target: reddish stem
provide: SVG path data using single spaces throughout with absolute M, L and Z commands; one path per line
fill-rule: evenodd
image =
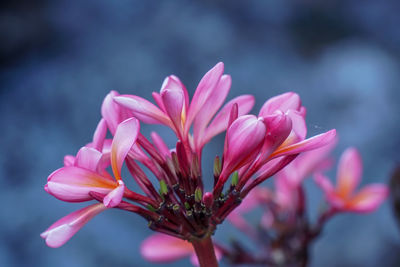
M 209 236 L 199 240 L 195 240 L 191 241 L 192 244 L 194 248 L 200 264 L 200 267 L 218 267 L 218 262 L 215 253 L 214 248 L 211 237 Z

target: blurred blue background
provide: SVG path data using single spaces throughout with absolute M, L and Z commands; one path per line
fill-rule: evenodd
M 88 142 L 99 119 L 102 100 L 111 89 L 150 98 L 152 91 L 158 91 L 165 76 L 176 73 L 192 93 L 204 73 L 219 61 L 225 62 L 226 72 L 232 75 L 233 83 L 229 98 L 246 93 L 255 94 L 257 101 L 253 113 L 257 112 L 267 98 L 291 90 L 300 94 L 308 112 L 309 135 L 336 128 L 341 138 L 335 156 L 349 146 L 355 146 L 361 151 L 364 161 L 364 183 L 388 181 L 392 169 L 399 160 L 400 68 L 400 6 L 399 1 L 315 1 L 311 0 L 231 1 L 112 1 L 22 0 L 2 2 L 0 12 L 0 120 L 3 126 L 0 142 L 0 198 L 1 204 L 0 237 L 0 266 L 149 266 L 139 255 L 139 243 L 151 233 L 142 218 L 117 210 L 106 211 L 93 220 L 62 248 L 52 249 L 47 247 L 38 235 L 56 220 L 83 205 L 63 203 L 46 194 L 43 189 L 47 176 L 61 166 L 64 154 L 73 154 L 84 144 Z M 313 245 L 311 266 L 399 266 L 400 236 L 391 212 L 390 203 L 386 202 L 377 212 L 369 215 L 341 215 L 329 222 L 321 238 Z M 315 215 L 322 196 L 310 179 L 307 183 L 311 213 Z M 218 228 L 217 238 L 227 241 L 236 231 L 226 223 Z M 174 266 L 188 266 L 189 260 L 182 260 Z M 143 131 L 147 133 L 154 127 L 143 125 Z M 207 153 L 213 158 L 216 152 L 210 147 Z M 220 136 L 216 142 L 223 142 Z

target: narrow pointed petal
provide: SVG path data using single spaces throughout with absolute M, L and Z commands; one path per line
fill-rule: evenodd
M 101 152 L 104 144 L 104 141 L 106 137 L 107 131 L 107 124 L 105 119 L 101 119 L 99 123 L 98 124 L 93 137 L 92 147 L 97 150 Z
M 106 195 L 103 200 L 104 205 L 108 208 L 112 208 L 120 204 L 121 200 L 122 200 L 125 188 L 125 186 L 122 180 L 119 180 L 118 182 L 118 186 L 113 190 Z
M 97 171 L 100 160 L 102 157 L 102 153 L 97 150 L 93 148 L 87 147 L 82 147 L 78 152 L 76 157 L 75 159 L 74 166 L 84 168 L 95 172 Z
M 169 75 L 164 81 L 161 88 L 160 93 L 161 93 L 166 89 L 181 91 L 183 92 L 184 96 L 184 101 L 185 105 L 184 106 L 186 110 L 188 109 L 189 101 L 189 96 L 186 88 L 184 85 L 177 76 L 173 75 Z
M 327 132 L 322 134 L 320 134 L 300 142 L 296 143 L 292 145 L 286 146 L 281 147 L 273 153 L 271 154 L 270 158 L 279 157 L 285 155 L 291 155 L 315 149 L 329 144 L 335 140 L 336 136 L 336 130 L 331 130 Z
M 151 262 L 158 263 L 165 263 L 170 262 L 181 259 L 190 255 L 194 253 L 194 250 L 191 244 L 187 241 L 182 240 L 174 237 L 163 234 L 156 233 L 158 234 L 154 234 L 142 242 L 140 250 L 143 257 L 147 260 Z
M 355 148 L 349 148 L 344 151 L 339 161 L 337 177 L 337 190 L 340 195 L 344 196 L 348 196 L 353 192 L 360 182 L 362 173 L 362 163 L 361 156 Z
M 218 110 L 222 105 L 226 98 L 229 92 L 231 85 L 231 77 L 228 75 L 223 75 L 220 80 L 217 86 L 205 103 L 201 111 L 197 115 L 194 121 L 193 134 L 194 132 L 194 139 L 197 143 L 196 145 L 197 147 L 201 146 L 202 137 L 203 137 L 206 127 L 209 123 Z
M 152 132 L 151 134 L 151 138 L 155 146 L 160 153 L 160 154 L 164 156 L 164 158 L 166 157 L 170 157 L 171 153 L 169 149 L 163 140 L 156 132 Z
M 348 204 L 347 207 L 350 211 L 356 212 L 367 213 L 376 210 L 387 197 L 389 193 L 389 189 L 386 185 L 378 184 L 373 184 L 366 186 L 353 197 Z
M 299 95 L 293 92 L 289 92 L 271 98 L 265 102 L 260 111 L 259 116 L 263 117 L 267 116 L 271 114 L 277 110 L 280 110 L 285 113 L 286 111 L 291 110 L 297 110 L 299 111 L 301 107 L 301 101 Z
M 213 137 L 222 132 L 228 127 L 228 123 L 230 114 L 232 107 L 235 103 L 238 105 L 238 117 L 247 114 L 251 110 L 254 105 L 255 99 L 254 101 L 254 96 L 250 95 L 243 95 L 233 99 L 226 104 L 217 114 L 213 120 L 207 128 L 202 141 L 202 145 L 208 143 Z
M 117 180 L 121 180 L 121 169 L 126 156 L 132 147 L 135 143 L 140 129 L 139 121 L 135 118 L 130 118 L 120 123 L 117 128 L 111 147 L 111 164 L 114 175 Z
M 117 186 L 117 183 L 94 172 L 89 170 L 77 167 L 64 167 L 57 170 L 49 176 L 47 184 L 47 192 L 57 198 L 64 201 L 71 202 L 79 202 L 91 200 L 92 198 L 89 194 L 90 191 L 94 191 L 103 194 L 107 194 Z
M 61 246 L 64 244 L 74 235 L 90 220 L 95 216 L 107 208 L 101 203 L 97 203 L 81 209 L 70 214 L 64 217 L 56 222 L 52 225 L 44 232 L 40 236 L 45 239 L 46 243 L 49 247 L 56 248 Z
M 314 175 L 314 180 L 317 185 L 321 188 L 326 195 L 329 195 L 333 193 L 335 189 L 331 182 L 327 177 L 320 173 L 318 173 Z
M 120 105 L 132 111 L 134 116 L 144 123 L 155 124 L 163 124 L 171 127 L 171 122 L 167 115 L 161 110 L 156 106 L 150 102 L 138 96 L 130 95 L 122 95 L 114 97 L 114 101 Z
M 202 108 L 204 104 L 208 99 L 213 91 L 216 87 L 223 73 L 224 69 L 224 63 L 220 62 L 205 74 L 203 78 L 201 79 L 192 99 L 188 112 L 185 127 L 185 134 L 189 131 L 191 124 L 198 113 Z
M 103 101 L 102 107 L 101 108 L 101 112 L 102 116 L 106 122 L 108 127 L 109 128 L 111 133 L 114 134 L 119 123 L 121 121 L 120 108 L 114 101 L 113 98 L 119 95 L 119 93 L 115 91 L 111 91 L 105 98 Z

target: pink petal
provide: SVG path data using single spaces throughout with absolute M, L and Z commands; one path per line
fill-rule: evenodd
M 101 203 L 97 203 L 81 209 L 70 214 L 64 217 L 56 222 L 52 225 L 44 232 L 40 236 L 45 239 L 47 246 L 55 248 L 62 246 L 64 244 L 74 235 L 90 220 L 95 216 L 107 208 Z
M 156 106 L 150 102 L 145 99 L 138 96 L 130 95 L 122 95 L 114 97 L 114 101 L 120 105 L 132 111 L 134 116 L 144 123 L 155 124 L 163 124 L 168 126 L 172 126 L 170 120 L 166 114 Z
M 93 148 L 86 147 L 82 147 L 78 152 L 76 157 L 75 159 L 74 166 L 83 168 L 96 172 L 101 158 L 102 158 L 102 153 L 97 150 Z
M 228 123 L 230 114 L 232 107 L 235 103 L 238 105 L 238 117 L 247 114 L 251 110 L 254 105 L 255 99 L 254 101 L 254 96 L 250 95 L 243 95 L 233 99 L 226 104 L 217 114 L 213 120 L 209 125 L 206 130 L 202 142 L 202 146 L 210 141 L 213 137 L 222 132 L 228 127 Z
M 296 137 L 297 142 L 300 141 L 304 140 L 307 134 L 307 129 L 306 125 L 305 120 L 301 113 L 297 111 L 293 110 L 289 110 L 287 113 L 290 118 L 291 118 L 292 122 L 292 130 L 294 134 Z
M 122 180 L 118 180 L 118 185 L 115 189 L 111 191 L 104 197 L 103 201 L 104 205 L 108 208 L 112 208 L 120 204 L 121 200 L 122 200 L 125 188 L 125 186 Z
M 188 112 L 185 127 L 185 134 L 189 131 L 191 124 L 196 116 L 217 86 L 220 79 L 223 73 L 224 69 L 224 63 L 220 62 L 210 70 L 206 73 L 199 83 L 197 88 L 192 99 Z
M 300 142 L 296 143 L 292 145 L 280 147 L 278 150 L 271 154 L 270 158 L 279 157 L 285 155 L 291 155 L 319 148 L 320 147 L 327 145 L 334 141 L 336 137 L 336 130 L 331 130 L 327 132 L 313 137 Z
M 271 114 L 277 110 L 280 110 L 285 113 L 286 111 L 291 110 L 295 110 L 299 111 L 301 107 L 301 101 L 299 95 L 293 92 L 289 92 L 273 97 L 266 101 L 260 110 L 259 116 L 263 117 L 267 116 Z
M 346 207 L 347 210 L 355 212 L 366 213 L 371 212 L 377 209 L 384 200 L 388 197 L 389 191 L 388 187 L 386 185 L 378 184 L 373 184 L 366 186 L 353 197 L 350 201 Z
M 105 98 L 103 101 L 102 107 L 101 108 L 101 112 L 102 116 L 106 122 L 111 133 L 114 134 L 116 129 L 118 125 L 121 121 L 120 108 L 113 100 L 114 97 L 120 95 L 115 91 L 111 91 Z
M 314 180 L 317 185 L 323 190 L 326 195 L 329 195 L 333 193 L 335 189 L 334 188 L 331 182 L 327 177 L 320 173 L 318 173 L 314 176 Z
M 91 200 L 93 198 L 89 195 L 89 191 L 93 191 L 104 194 L 107 194 L 116 187 L 116 182 L 102 176 L 92 171 L 77 167 L 64 167 L 55 171 L 49 176 L 47 184 L 47 192 L 61 200 L 71 202 L 78 202 Z
M 166 89 L 181 91 L 183 92 L 184 96 L 184 101 L 185 105 L 184 106 L 187 111 L 188 107 L 189 101 L 189 96 L 186 88 L 184 85 L 177 76 L 173 75 L 169 75 L 164 81 L 161 88 L 160 93 L 161 93 Z
M 337 191 L 343 196 L 348 196 L 353 192 L 360 182 L 362 173 L 362 163 L 361 156 L 355 148 L 347 148 L 343 153 L 339 161 L 337 176 Z
M 231 85 L 231 77 L 228 75 L 223 75 L 219 81 L 218 85 L 212 92 L 207 100 L 204 104 L 202 108 L 201 112 L 199 112 L 194 120 L 194 128 L 193 126 L 194 139 L 196 143 L 196 147 L 201 147 L 202 138 L 204 134 L 206 127 L 218 110 L 222 105 L 225 100 L 227 95 L 229 92 Z
M 143 257 L 147 260 L 151 262 L 160 263 L 165 263 L 170 262 L 181 259 L 190 255 L 194 253 L 194 250 L 191 244 L 187 241 L 182 240 L 168 235 L 158 233 L 154 234 L 142 242 L 140 250 Z
M 183 129 L 183 127 L 184 107 L 185 103 L 184 102 L 184 95 L 182 90 L 178 90 L 164 89 L 161 95 L 166 112 L 174 125 L 176 130 L 178 133 L 182 133 Z
M 121 169 L 126 156 L 136 141 L 140 128 L 139 121 L 135 118 L 130 118 L 120 123 L 117 128 L 111 147 L 111 164 L 115 178 L 118 180 L 121 179 Z
M 152 132 L 151 134 L 151 138 L 155 146 L 160 153 L 165 157 L 170 157 L 171 153 L 167 146 L 163 140 L 156 132 Z
M 64 158 L 64 166 L 73 166 L 75 161 L 75 156 L 70 155 L 66 155 Z
M 106 138 L 107 130 L 107 124 L 105 119 L 101 119 L 99 123 L 98 124 L 93 137 L 92 147 L 99 151 L 102 151 L 105 138 Z

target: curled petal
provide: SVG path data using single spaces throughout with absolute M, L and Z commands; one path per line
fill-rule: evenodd
M 259 116 L 262 117 L 268 116 L 277 110 L 280 110 L 285 113 L 286 111 L 291 110 L 295 110 L 300 111 L 301 105 L 301 101 L 299 95 L 293 92 L 289 92 L 273 97 L 266 101 L 260 110 Z
M 209 98 L 212 93 L 215 89 L 219 82 L 224 70 L 224 63 L 220 62 L 206 73 L 199 83 L 199 84 L 195 92 L 188 110 L 187 118 L 185 126 L 185 134 L 189 131 L 191 124 L 198 113 L 202 108 L 204 104 Z
M 62 246 L 64 244 L 74 235 L 90 220 L 95 216 L 107 208 L 101 203 L 97 203 L 81 209 L 70 214 L 64 217 L 56 222 L 52 225 L 44 232 L 40 236 L 45 239 L 47 246 L 55 248 Z
M 170 118 L 175 127 L 176 131 L 179 133 L 181 133 L 183 129 L 183 125 L 184 107 L 185 103 L 183 91 L 179 90 L 175 90 L 165 89 L 161 94 L 161 95 L 166 112 Z
M 119 180 L 118 182 L 118 186 L 113 190 L 111 191 L 104 197 L 103 202 L 106 207 L 111 208 L 116 206 L 119 205 L 123 197 L 125 186 L 122 180 Z
M 210 141 L 213 137 L 222 132 L 228 127 L 228 123 L 232 106 L 236 103 L 238 106 L 238 117 L 247 114 L 251 110 L 254 105 L 255 99 L 254 101 L 254 96 L 250 95 L 242 95 L 231 100 L 220 110 L 212 121 L 209 125 L 206 130 L 202 141 L 202 145 L 203 145 Z
M 361 156 L 355 148 L 349 148 L 345 150 L 340 159 L 338 167 L 337 180 L 337 189 L 338 193 L 344 197 L 349 195 L 353 192 L 360 182 L 362 173 L 362 163 Z
M 64 167 L 55 171 L 49 176 L 46 188 L 46 191 L 50 194 L 61 200 L 71 202 L 79 202 L 91 200 L 92 198 L 89 194 L 90 190 L 98 193 L 107 194 L 117 186 L 116 182 L 102 176 L 95 172 L 85 169 L 77 167 Z
M 151 262 L 159 263 L 163 263 L 170 262 L 181 259 L 190 255 L 194 253 L 194 250 L 191 244 L 187 241 L 182 240 L 168 235 L 158 233 L 154 234 L 142 242 L 140 250 L 143 257 L 147 260 Z
M 270 158 L 279 157 L 285 155 L 292 155 L 311 150 L 330 144 L 330 143 L 335 141 L 336 135 L 336 130 L 331 130 L 327 132 L 322 134 L 317 135 L 313 137 L 297 143 L 288 146 L 284 146 L 279 148 L 275 152 L 271 154 Z
M 121 179 L 121 169 L 126 156 L 132 147 L 135 143 L 140 129 L 139 121 L 135 118 L 131 118 L 124 121 L 118 125 L 111 147 L 111 164 L 113 171 L 114 175 L 117 180 Z
M 188 108 L 189 100 L 188 92 L 187 92 L 186 88 L 177 76 L 173 75 L 169 75 L 164 81 L 161 88 L 160 93 L 161 93 L 166 89 L 180 91 L 182 91 L 184 95 L 184 101 L 185 105 L 184 106 L 186 110 Z
M 389 193 L 389 189 L 386 185 L 376 184 L 372 184 L 365 187 L 360 191 L 353 197 L 351 199 L 348 203 L 346 207 L 349 211 L 355 212 L 366 213 L 371 212 L 377 209 L 382 202 L 386 199 Z
M 167 115 L 161 110 L 156 106 L 150 102 L 138 96 L 130 95 L 122 95 L 114 97 L 114 101 L 120 105 L 132 111 L 134 116 L 143 122 L 151 124 L 163 124 L 171 127 L 171 122 Z
M 101 158 L 102 158 L 102 153 L 97 150 L 93 148 L 87 147 L 82 147 L 78 152 L 76 157 L 75 159 L 74 166 L 84 168 L 95 172 L 98 168 L 99 163 Z
M 118 125 L 121 121 L 121 115 L 120 108 L 113 100 L 113 98 L 119 95 L 117 91 L 111 91 L 105 98 L 103 101 L 102 107 L 101 108 L 101 112 L 102 116 L 106 122 L 108 127 L 109 128 L 111 133 L 114 134 Z
M 266 133 L 266 127 L 262 118 L 257 118 L 252 115 L 244 115 L 235 120 L 227 131 L 226 138 L 226 145 L 227 147 L 224 154 L 224 164 L 221 176 L 228 175 L 234 170 L 239 168 L 257 156 L 258 150 L 262 144 Z

